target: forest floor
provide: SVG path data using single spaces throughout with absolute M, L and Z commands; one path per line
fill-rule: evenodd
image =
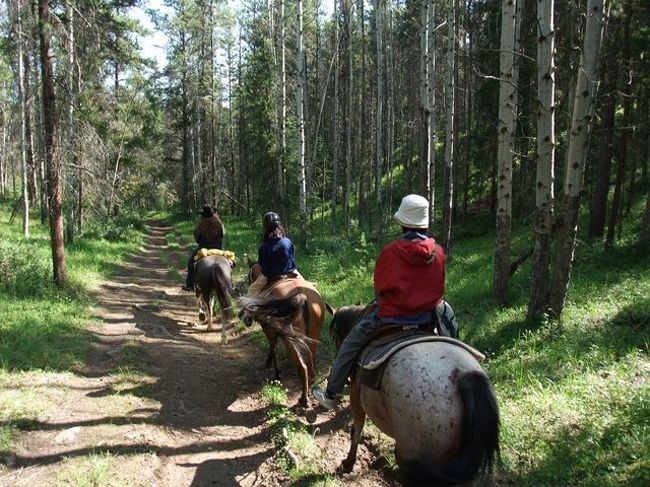
M 267 413 L 270 403 L 259 393 L 273 373 L 261 368 L 267 352 L 248 330 L 231 334 L 227 346 L 220 343 L 220 324 L 214 333 L 206 333 L 205 325 L 198 325 L 194 295 L 181 291 L 177 272 L 170 272 L 169 261 L 179 266 L 183 257 L 178 250 L 169 250 L 165 236 L 171 229 L 158 222 L 149 222 L 146 246 L 113 276 L 95 287 L 97 323 L 91 328 L 96 337 L 92 353 L 81 370 L 52 374 L 15 376 L 10 387 L 26 392 L 22 396 L 37 412 L 27 424 L 18 425 L 22 433 L 14 441 L 14 456 L 4 459 L 5 466 L 0 469 L 0 486 L 100 485 L 123 486 L 207 486 L 346 485 L 382 487 L 394 484 L 371 466 L 378 458 L 362 443 L 354 473 L 326 481 L 290 480 L 278 466 Z M 325 471 L 333 473 L 346 454 L 349 443 L 349 410 L 344 407 L 332 412 L 319 411 L 317 422 L 305 425 L 322 452 L 319 459 Z M 284 368 L 283 385 L 288 390 L 289 404 L 296 403 L 300 387 L 294 370 Z

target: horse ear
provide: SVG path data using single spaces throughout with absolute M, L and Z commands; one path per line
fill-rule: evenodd
M 336 313 L 337 309 L 331 306 L 329 303 L 325 302 L 324 301 L 325 308 L 333 317 L 335 313 Z

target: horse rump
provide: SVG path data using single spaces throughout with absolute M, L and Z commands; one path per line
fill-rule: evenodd
M 462 442 L 458 456 L 443 465 L 432 464 L 430 460 L 404 460 L 398 461 L 402 474 L 410 486 L 452 486 L 469 482 L 481 474 L 491 474 L 496 459 L 500 457 L 499 442 L 499 411 L 492 385 L 486 375 L 476 370 L 463 374 L 458 381 L 458 388 L 464 407 L 462 423 L 463 427 Z

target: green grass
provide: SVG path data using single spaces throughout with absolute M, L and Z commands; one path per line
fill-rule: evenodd
M 13 428 L 9 425 L 0 425 L 0 455 L 5 453 L 9 453 L 12 449 L 12 432 Z
M 526 316 L 530 273 L 530 260 L 520 267 L 510 281 L 510 306 L 502 307 L 491 299 L 491 289 L 495 235 L 492 216 L 482 215 L 457 228 L 453 254 L 448 261 L 446 298 L 454 306 L 461 328 L 461 338 L 488 355 L 483 365 L 495 385 L 502 416 L 502 465 L 498 473 L 501 482 L 524 486 L 646 486 L 650 468 L 650 256 L 637 248 L 635 240 L 643 207 L 639 202 L 626 221 L 625 232 L 614 248 L 606 250 L 600 241 L 580 240 L 562 321 L 527 322 Z M 395 225 L 387 229 L 384 242 L 372 242 L 365 233 L 354 232 L 346 239 L 328 234 L 329 222 L 311 222 L 309 247 L 295 249 L 300 272 L 316 283 L 324 298 L 334 306 L 367 302 L 373 297 L 372 274 L 375 259 L 382 246 L 400 232 Z M 259 228 L 225 218 L 228 249 L 255 256 Z M 322 382 L 336 352 L 324 328 L 317 358 L 317 371 Z M 530 221 L 516 223 L 513 238 L 513 257 L 533 245 Z M 298 485 L 322 485 L 316 473 L 293 471 L 289 478 Z M 371 428 L 365 434 L 381 451 L 388 451 L 385 438 Z M 302 442 L 302 430 L 287 430 L 287 441 Z M 193 222 L 178 225 L 186 242 L 191 235 Z M 395 467 L 389 454 L 388 465 Z
M 322 452 L 315 442 L 307 427 L 287 406 L 287 394 L 280 383 L 272 382 L 263 387 L 260 396 L 268 402 L 267 419 L 270 425 L 271 439 L 279 453 L 274 459 L 276 464 L 286 475 L 291 486 L 315 486 L 336 487 L 341 485 L 334 476 L 327 472 L 322 461 Z
M 91 301 L 88 291 L 89 287 L 116 270 L 121 262 L 131 253 L 136 252 L 142 242 L 142 233 L 135 229 L 132 223 L 126 223 L 129 231 L 122 231 L 112 224 L 103 236 L 92 230 L 65 247 L 67 282 L 61 288 L 55 285 L 52 278 L 51 263 L 51 254 L 48 229 L 35 222 L 30 225 L 31 237 L 26 240 L 21 237 L 20 220 L 9 226 L 7 211 L 0 206 L 0 273 L 3 277 L 0 281 L 0 372 L 40 369 L 61 371 L 70 369 L 82 363 L 92 341 L 92 335 L 86 328 L 93 319 L 90 310 Z
M 126 487 L 131 485 L 128 478 L 120 478 L 120 460 L 109 453 L 104 453 L 100 454 L 90 454 L 80 459 L 72 459 L 64 460 L 62 467 L 57 473 L 55 483 L 56 487 L 98 487 L 102 486 L 119 487 Z
M 95 336 L 86 328 L 95 320 L 92 311 L 93 302 L 89 290 L 104 277 L 114 272 L 129 254 L 137 251 L 143 241 L 142 219 L 126 217 L 105 227 L 90 225 L 87 232 L 72 243 L 65 246 L 66 282 L 62 287 L 56 286 L 52 278 L 49 230 L 34 221 L 30 226 L 30 239 L 23 239 L 19 219 L 12 224 L 8 224 L 8 211 L 0 204 L 0 453 L 12 452 L 12 438 L 30 427 L 50 406 L 42 392 L 34 384 L 49 380 L 65 383 L 66 373 L 84 364 Z M 128 485 L 107 480 L 105 473 L 106 459 L 92 456 L 80 468 L 70 463 L 61 470 L 56 485 Z M 125 359 L 133 361 L 134 350 L 128 345 L 124 352 Z M 130 385 L 129 393 L 133 394 L 134 385 L 122 380 L 123 388 L 118 393 L 124 393 Z

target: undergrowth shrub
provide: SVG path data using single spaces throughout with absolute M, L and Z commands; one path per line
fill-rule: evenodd
M 27 241 L 0 241 L 0 292 L 8 296 L 42 296 L 48 293 L 48 289 L 53 286 L 50 276 L 51 272 L 50 263 L 35 251 L 35 246 Z

